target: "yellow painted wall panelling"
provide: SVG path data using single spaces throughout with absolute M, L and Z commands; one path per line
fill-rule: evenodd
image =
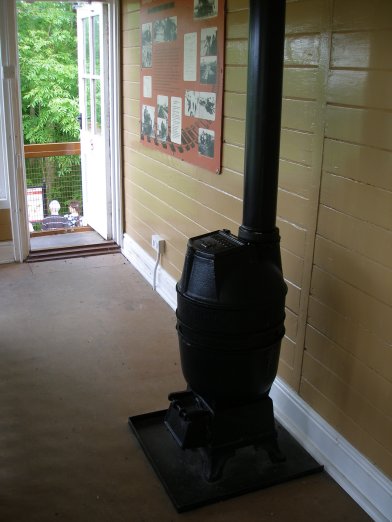
M 301 132 L 288 129 L 281 129 L 281 137 L 280 154 L 281 158 L 291 161 L 299 163 L 303 165 L 311 165 L 313 156 L 314 148 L 313 135 L 309 133 Z
M 231 118 L 224 118 L 223 123 L 223 129 L 224 139 L 226 143 L 228 143 L 244 147 L 245 143 L 245 121 L 243 120 Z
M 139 66 L 135 65 L 126 65 L 123 67 L 123 71 L 124 79 L 131 82 L 139 83 L 140 77 L 140 70 Z
M 295 342 L 294 342 L 287 337 L 286 336 L 282 339 L 280 357 L 280 361 L 285 363 L 289 368 L 293 369 L 295 362 L 295 353 L 296 347 Z
M 311 132 L 315 132 L 315 123 L 317 106 L 314 101 L 307 101 L 295 99 L 282 99 L 282 127 L 289 129 L 295 129 L 300 131 Z
M 130 219 L 133 215 L 150 229 L 148 237 L 152 235 L 155 231 L 159 229 L 161 234 L 166 241 L 170 243 L 171 248 L 176 250 L 179 255 L 182 255 L 182 263 L 184 260 L 184 255 L 186 250 L 186 246 L 188 238 L 173 226 L 173 224 L 163 220 L 161 216 L 152 211 L 152 209 L 146 207 L 138 200 L 129 196 L 129 208 L 127 212 L 127 219 Z
M 290 36 L 286 36 L 285 40 L 284 59 L 285 67 L 290 66 L 318 66 L 319 60 L 319 53 L 320 39 L 319 35 L 311 34 L 313 35 Z
M 382 71 L 360 71 L 334 70 L 329 73 L 327 92 L 327 100 L 335 104 L 384 109 L 392 109 L 392 100 L 390 94 L 392 91 L 392 72 Z
M 225 76 L 224 80 L 225 86 L 225 91 L 231 92 L 244 93 L 246 92 L 247 78 L 247 68 L 240 66 L 227 66 L 225 69 Z
M 392 475 L 392 456 L 391 452 L 386 450 L 385 446 L 379 443 L 367 430 L 363 429 L 347 415 L 345 411 L 332 402 L 309 382 L 303 378 L 301 385 L 301 395 L 310 406 L 320 413 L 321 416 L 356 447 L 358 451 L 363 453 L 377 466 L 388 475 Z
M 316 240 L 315 256 L 314 261 L 315 265 L 332 275 L 365 292 L 365 293 L 386 304 L 392 307 L 392 270 L 381 264 L 373 261 L 344 246 L 338 245 L 334 242 L 318 236 Z
M 130 116 L 124 115 L 123 118 L 123 130 L 129 133 L 138 134 L 139 134 L 140 128 L 140 122 L 139 118 L 132 117 Z
M 132 82 L 128 80 L 130 79 L 125 78 L 123 79 L 122 88 L 122 92 L 123 96 L 132 99 L 139 100 L 140 98 L 140 86 L 139 82 Z
M 333 139 L 351 142 L 388 150 L 391 150 L 392 146 L 391 138 L 392 134 L 392 112 L 386 112 L 375 110 L 344 107 L 329 106 L 327 110 L 327 115 L 326 136 Z
M 183 264 L 185 248 L 183 253 L 174 249 L 169 239 L 161 234 L 165 241 L 165 255 L 161 257 L 160 262 L 161 266 L 170 273 L 172 273 L 180 275 L 180 271 L 178 271 L 177 266 Z M 150 238 L 156 229 L 152 229 L 146 225 L 144 221 L 140 220 L 135 213 L 131 213 L 127 218 L 127 225 L 142 238 Z M 145 245 L 144 249 L 149 253 L 152 258 L 156 259 L 156 252 L 152 249 L 151 245 Z M 147 244 L 149 241 L 145 240 Z
M 331 240 L 340 245 L 344 246 L 349 249 L 355 254 L 359 254 L 382 265 L 392 269 L 392 231 L 371 224 L 365 221 L 352 217 L 328 207 L 321 205 L 319 210 L 318 229 L 317 233 L 321 236 Z
M 245 119 L 246 113 L 246 94 L 225 92 L 224 99 L 224 116 L 240 119 Z
M 238 172 L 228 168 L 222 168 L 222 175 L 217 175 L 205 170 L 184 162 L 179 159 L 166 155 L 162 155 L 159 150 L 149 150 L 148 155 L 152 159 L 169 167 L 179 171 L 194 179 L 204 183 L 236 198 L 241 198 L 243 193 L 243 176 L 242 172 Z M 139 130 L 136 134 L 128 135 L 126 139 L 126 146 L 124 149 L 124 153 L 129 164 L 132 165 L 132 154 L 137 153 L 146 156 L 146 148 L 140 143 Z M 240 153 L 243 159 L 243 149 L 240 149 Z M 243 164 L 240 168 L 243 169 Z
M 359 145 L 326 139 L 324 149 L 324 159 L 323 168 L 327 171 L 334 174 L 362 182 L 366 184 L 392 191 L 392 177 L 390 174 L 392 171 L 392 152 Z
M 286 307 L 298 316 L 299 313 L 301 294 L 301 288 L 297 286 L 287 279 L 284 279 L 288 287 L 288 291 L 286 297 Z
M 359 289 L 354 287 L 343 281 L 321 270 L 314 266 L 311 291 L 313 296 L 349 319 L 359 323 L 363 328 L 368 329 L 375 335 L 392 344 L 392 323 L 390 319 L 390 307 L 382 302 L 368 295 Z
M 129 30 L 132 29 L 139 29 L 140 25 L 140 2 L 133 2 L 130 4 L 127 2 L 123 2 L 123 13 L 122 19 L 124 24 L 123 29 Z
M 288 34 L 303 33 L 301 34 L 323 32 L 328 27 L 329 21 L 329 4 L 328 0 L 302 0 L 304 1 L 287 2 L 286 9 L 286 31 Z
M 225 56 L 225 65 L 238 65 L 247 66 L 248 54 L 248 44 L 247 40 L 241 40 L 230 40 L 226 41 Z
M 249 5 L 249 0 L 226 0 L 226 10 L 229 12 L 237 11 L 245 9 L 247 9 Z
M 222 166 L 229 169 L 242 173 L 244 169 L 244 151 L 243 147 L 228 144 L 224 143 L 222 149 Z
M 133 158 L 133 166 L 147 173 L 149 178 L 145 180 L 151 186 L 155 181 L 157 184 L 157 191 L 160 195 L 162 190 L 161 183 L 181 194 L 194 200 L 215 211 L 228 216 L 234 217 L 237 223 L 242 212 L 242 204 L 240 200 L 226 193 L 222 192 L 179 171 L 163 164 L 159 164 L 147 156 L 139 154 L 135 154 Z
M 281 159 L 280 161 L 279 174 L 279 185 L 282 189 L 308 199 L 311 195 L 312 170 L 311 167 Z
M 354 390 L 377 409 L 386 415 L 392 416 L 392 379 L 389 380 L 380 375 L 361 361 L 322 334 L 312 327 L 308 327 L 306 338 L 306 349 L 311 356 L 322 365 L 327 368 L 347 385 Z
M 122 99 L 122 103 L 124 114 L 128 117 L 132 117 L 138 119 L 139 119 L 139 100 L 132 99 L 123 97 L 125 98 Z
M 283 94 L 284 98 L 293 98 L 313 100 L 317 98 L 318 88 L 318 76 L 316 68 L 287 68 L 284 70 L 283 83 Z
M 226 40 L 239 39 L 248 39 L 248 29 L 249 13 L 247 9 L 240 11 L 232 12 L 228 11 L 226 18 Z
M 278 216 L 296 225 L 304 227 L 309 226 L 309 201 L 305 198 L 295 194 L 279 189 L 278 204 L 277 212 Z
M 378 335 L 363 327 L 356 320 L 356 318 L 351 319 L 341 314 L 312 296 L 309 301 L 309 308 L 308 319 L 309 327 L 316 329 L 326 337 L 360 360 L 366 365 L 388 380 L 391 379 L 390 369 L 392 366 L 392 351 L 388 342 L 380 338 Z
M 281 255 L 282 259 L 283 271 L 285 278 L 299 287 L 303 286 L 302 285 L 303 269 L 303 259 L 295 255 L 282 247 Z
M 322 183 L 322 189 L 320 201 L 324 205 L 349 215 L 388 229 L 390 229 L 392 221 L 392 192 L 374 187 L 349 179 L 324 172 Z
M 322 394 L 344 411 L 349 412 L 348 416 L 359 426 L 366 431 L 371 430 L 371 438 L 373 438 L 389 452 L 391 451 L 392 431 L 392 418 L 384 414 L 377 409 L 364 397 L 348 386 L 346 382 L 342 380 L 317 361 L 307 352 L 305 352 L 304 361 L 304 374 L 306 374 L 306 380 Z
M 392 56 L 390 52 L 392 45 L 392 29 L 387 30 L 335 33 L 332 36 L 331 68 L 339 68 L 384 69 L 388 70 L 392 69 Z
M 10 210 L 8 209 L 0 209 L 0 241 L 12 241 L 12 236 L 11 219 Z
M 354 31 L 361 29 L 366 30 L 373 29 L 378 30 L 388 28 L 392 28 L 392 3 L 388 0 L 345 0 L 343 1 L 335 1 L 334 6 L 333 28 L 335 31 L 350 30 Z
M 288 309 L 286 309 L 286 317 L 285 322 L 286 336 L 293 342 L 295 342 L 297 334 L 298 326 L 298 316 Z
M 133 182 L 154 196 L 162 200 L 165 204 L 174 208 L 182 215 L 187 217 L 193 221 L 208 229 L 221 229 L 226 227 L 235 229 L 238 225 L 238 222 L 207 207 L 202 202 L 204 198 L 195 199 L 169 186 L 165 181 L 161 181 L 155 178 L 151 175 L 151 171 L 147 172 L 134 167 L 128 176 Z M 232 206 L 227 210 L 232 212 Z
M 141 202 L 139 203 L 148 208 L 158 216 L 180 232 L 183 236 L 189 237 L 207 232 L 205 228 L 201 226 L 171 207 L 160 199 L 150 193 L 128 179 L 125 179 L 124 185 L 125 185 L 126 196 L 125 201 L 127 210 L 127 203 L 131 204 L 131 198 Z M 152 238 L 148 238 L 149 245 Z
M 303 228 L 293 223 L 283 219 L 278 216 L 277 219 L 277 225 L 279 229 L 282 240 L 282 247 L 292 252 L 300 257 L 303 255 L 305 247 L 306 241 L 306 230 Z

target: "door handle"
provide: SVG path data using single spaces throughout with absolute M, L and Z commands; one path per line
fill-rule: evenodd
M 79 113 L 79 114 L 76 119 L 78 120 L 80 129 L 82 129 L 82 113 Z

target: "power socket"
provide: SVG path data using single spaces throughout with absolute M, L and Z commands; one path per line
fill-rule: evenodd
M 152 237 L 151 244 L 153 249 L 160 254 L 161 254 L 164 252 L 165 248 L 165 241 L 161 236 L 154 234 Z

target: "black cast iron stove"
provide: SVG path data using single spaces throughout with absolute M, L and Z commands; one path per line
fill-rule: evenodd
M 282 273 L 279 232 L 276 226 L 276 210 L 278 179 L 285 15 L 285 0 L 250 0 L 250 14 L 243 222 L 236 237 L 228 230 L 220 230 L 189 239 L 182 277 L 177 285 L 177 328 L 182 369 L 187 385 L 186 390 L 169 394 L 169 410 L 129 418 L 129 423 L 179 512 L 225 498 L 301 476 L 322 469 L 275 420 L 270 390 L 277 373 L 281 342 L 284 332 L 286 286 Z

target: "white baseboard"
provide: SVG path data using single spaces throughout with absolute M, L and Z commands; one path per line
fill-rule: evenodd
M 136 241 L 135 241 L 128 235 L 124 233 L 122 253 L 150 284 L 153 285 L 153 275 L 155 264 L 155 260 L 144 251 Z M 156 291 L 169 305 L 174 311 L 177 305 L 176 284 L 177 281 L 173 278 L 164 270 L 159 266 L 157 270 L 156 279 Z
M 390 522 L 392 518 L 392 482 L 350 444 L 289 387 L 280 379 L 276 377 L 270 395 L 273 400 L 276 417 L 291 434 L 325 469 L 330 476 L 377 522 Z
M 288 386 L 280 379 L 276 377 L 270 395 L 273 400 L 275 415 L 278 420 L 325 469 L 328 474 L 377 522 L 392 522 L 392 481 L 385 476 L 337 432 Z M 123 247 L 123 254 L 148 282 L 152 283 L 155 261 L 131 238 L 125 233 Z M 176 282 L 167 272 L 158 268 L 156 290 L 167 303 L 175 310 L 177 297 L 175 288 Z
M 2 241 L 4 242 L 0 242 L 0 264 L 13 263 L 15 262 L 14 247 L 13 242 L 9 241 Z

